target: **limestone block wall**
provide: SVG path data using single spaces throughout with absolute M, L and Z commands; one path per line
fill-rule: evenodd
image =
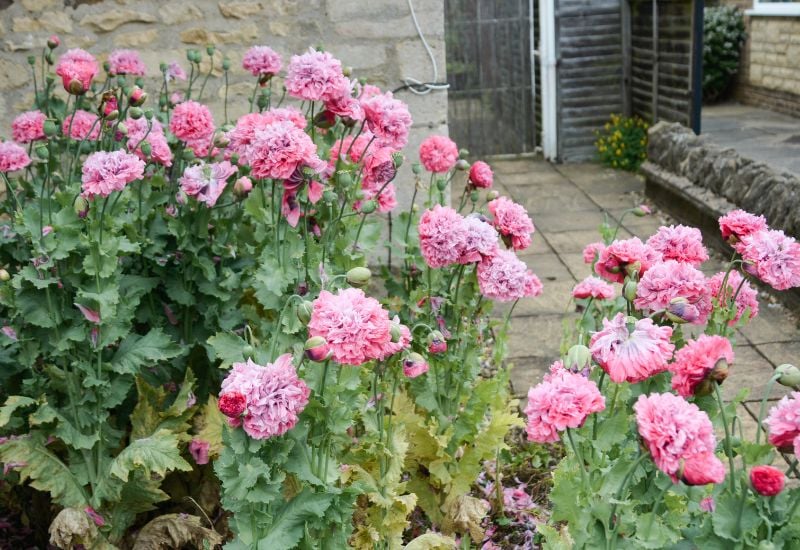
M 115 48 L 138 49 L 152 77 L 147 81 L 153 99 L 157 101 L 160 62 L 178 61 L 187 70 L 186 49 L 192 48 L 204 50 L 209 43 L 216 46 L 215 69 L 202 98 L 211 105 L 217 122 L 222 123 L 223 78 L 220 68 L 223 57 L 230 58 L 229 119 L 247 112 L 254 79 L 240 67 L 243 53 L 251 45 L 268 45 L 284 56 L 284 67 L 291 54 L 302 52 L 311 46 L 322 46 L 353 68 L 353 75 L 365 78 L 384 89 L 394 89 L 402 85 L 402 77 L 411 76 L 423 81 L 432 79 L 431 63 L 415 28 L 407 2 L 403 0 L 18 0 L 0 11 L 0 136 L 10 136 L 10 122 L 15 114 L 31 107 L 32 81 L 26 60 L 29 55 L 39 55 L 49 34 L 57 34 L 63 41 L 56 54 L 74 46 L 86 49 L 102 60 Z M 396 96 L 409 103 L 414 125 L 407 153 L 415 161 L 419 142 L 430 133 L 447 133 L 447 92 L 435 92 L 422 96 L 401 90 Z M 440 80 L 445 80 L 444 3 L 440 0 L 412 0 L 418 21 L 438 63 Z M 411 186 L 398 181 L 399 204 L 408 204 Z

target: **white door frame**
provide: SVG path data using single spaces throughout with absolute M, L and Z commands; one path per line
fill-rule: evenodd
M 558 157 L 557 114 L 557 61 L 555 15 L 555 0 L 539 0 L 539 28 L 540 36 L 539 47 L 540 65 L 542 118 L 542 147 L 543 155 L 546 160 L 555 161 Z

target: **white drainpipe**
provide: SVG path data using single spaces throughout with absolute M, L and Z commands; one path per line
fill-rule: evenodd
M 541 96 L 542 110 L 542 148 L 545 159 L 555 161 L 558 157 L 557 122 L 557 93 L 555 11 L 555 0 L 539 0 L 540 46 Z

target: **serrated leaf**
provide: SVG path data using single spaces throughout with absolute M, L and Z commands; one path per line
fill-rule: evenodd
M 174 343 L 170 337 L 159 328 L 151 329 L 145 336 L 132 334 L 123 340 L 113 358 L 111 364 L 113 370 L 118 373 L 136 375 L 142 367 L 151 366 L 158 362 L 176 357 L 181 354 L 181 347 Z
M 142 470 L 147 478 L 154 473 L 162 477 L 172 470 L 188 471 L 192 469 L 191 465 L 180 456 L 178 437 L 166 430 L 160 430 L 149 437 L 132 441 L 112 462 L 109 472 L 123 481 L 127 481 L 131 472 L 135 470 Z
M 743 503 L 740 496 L 725 492 L 715 499 L 716 507 L 712 519 L 714 533 L 720 537 L 732 541 L 741 541 L 744 534 L 759 525 L 760 521 L 756 506 L 747 498 Z
M 426 533 L 410 541 L 404 548 L 404 550 L 447 550 L 456 548 L 456 541 L 452 538 L 436 533 Z
M 153 519 L 143 527 L 137 536 L 132 550 L 163 550 L 187 547 L 202 549 L 207 548 L 211 549 L 222 543 L 223 537 L 211 529 L 204 527 L 200 518 L 185 514 L 166 514 Z
M 217 397 L 210 395 L 200 414 L 194 416 L 194 425 L 196 437 L 209 443 L 209 457 L 214 458 L 219 456 L 222 446 L 222 436 L 224 427 L 226 423 L 225 416 L 219 411 Z
M 19 396 L 13 395 L 8 397 L 2 408 L 0 408 L 0 427 L 6 426 L 10 420 L 12 416 L 17 409 L 29 406 L 35 404 L 37 400 L 24 396 Z
M 207 342 L 212 348 L 217 359 L 221 360 L 220 368 L 229 368 L 233 363 L 244 362 L 243 348 L 248 344 L 244 339 L 233 333 L 229 332 L 220 332 L 208 338 Z
M 306 521 L 316 518 L 321 518 L 330 505 L 332 498 L 332 494 L 322 493 L 313 493 L 309 489 L 305 489 L 282 507 L 274 514 L 273 518 L 264 535 L 258 542 L 257 549 L 263 550 L 290 549 L 295 547 L 304 534 L 304 528 Z
M 46 448 L 39 437 L 29 436 L 16 439 L 10 439 L 0 446 L 0 461 L 7 466 L 13 464 L 19 473 L 21 481 L 31 480 L 30 486 L 41 491 L 49 492 L 54 502 L 66 507 L 84 507 L 88 505 L 83 488 L 71 472 L 68 466 Z

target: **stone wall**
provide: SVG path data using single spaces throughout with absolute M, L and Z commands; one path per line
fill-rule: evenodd
M 800 116 L 800 40 L 800 17 L 755 16 L 745 15 L 748 37 L 743 49 L 740 70 L 733 92 L 735 98 L 743 103 L 754 105 L 796 116 Z M 744 10 L 752 8 L 753 2 L 749 0 L 721 0 L 720 4 L 736 6 Z
M 729 204 L 728 209 L 737 206 L 753 213 L 765 215 L 771 227 L 781 229 L 795 237 L 800 237 L 800 179 L 788 173 L 777 173 L 766 164 L 741 157 L 735 150 L 722 148 L 713 144 L 704 137 L 698 137 L 689 129 L 678 124 L 660 122 L 649 129 L 648 150 L 648 161 L 643 169 L 649 180 L 653 173 L 658 172 L 670 179 L 677 179 L 684 192 L 698 196 L 704 202 L 719 205 Z
M 178 61 L 187 69 L 186 48 L 204 49 L 209 43 L 216 46 L 214 75 L 208 83 L 203 99 L 211 104 L 217 120 L 222 122 L 222 99 L 224 95 L 220 67 L 224 55 L 232 62 L 229 96 L 229 117 L 236 117 L 248 111 L 247 99 L 253 88 L 254 78 L 241 69 L 241 57 L 248 46 L 256 44 L 268 45 L 283 55 L 285 63 L 291 53 L 300 53 L 310 46 L 322 46 L 353 68 L 354 76 L 363 77 L 385 89 L 396 89 L 405 75 L 425 81 L 432 77 L 431 63 L 415 28 L 406 2 L 398 0 L 66 0 L 19 0 L 0 12 L 0 135 L 10 135 L 10 121 L 17 112 L 30 108 L 32 95 L 30 71 L 25 58 L 39 52 L 50 34 L 56 33 L 63 41 L 56 54 L 74 46 L 87 49 L 102 61 L 115 48 L 138 49 L 152 77 L 148 83 L 153 100 L 157 100 L 159 62 Z M 409 104 L 415 122 L 407 155 L 416 160 L 418 143 L 429 133 L 447 133 L 447 92 L 433 92 L 422 97 L 402 90 L 397 95 Z M 445 72 L 444 7 L 442 0 L 414 0 L 413 4 L 421 27 L 435 55 L 441 76 Z M 410 186 L 400 184 L 398 188 L 400 204 L 407 204 Z

